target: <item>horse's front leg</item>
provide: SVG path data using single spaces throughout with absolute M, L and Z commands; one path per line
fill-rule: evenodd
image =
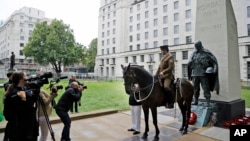
M 154 139 L 154 141 L 158 141 L 159 139 L 159 134 L 160 132 L 158 127 L 157 114 L 157 107 L 153 107 L 155 108 L 151 108 L 152 117 L 153 119 L 153 123 L 155 127 L 156 133 Z
M 144 114 L 145 126 L 145 131 L 142 137 L 140 138 L 145 139 L 146 139 L 148 135 L 147 132 L 148 134 L 149 128 L 149 122 L 148 124 L 149 118 L 149 108 L 144 106 L 143 107 Z
M 184 129 L 186 121 L 186 115 L 185 108 L 183 102 L 184 101 L 178 101 L 178 105 L 180 109 L 182 116 L 182 124 L 179 130 L 180 131 L 182 132 Z

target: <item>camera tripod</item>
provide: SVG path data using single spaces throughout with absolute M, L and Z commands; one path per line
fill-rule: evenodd
M 45 117 L 48 128 L 49 129 L 52 140 L 55 141 L 54 132 L 50 123 L 47 111 L 46 110 L 44 102 L 41 97 L 40 92 L 39 95 L 38 99 L 39 103 L 41 106 Z M 38 106 L 39 108 L 39 105 Z M 39 117 L 39 114 L 38 115 Z

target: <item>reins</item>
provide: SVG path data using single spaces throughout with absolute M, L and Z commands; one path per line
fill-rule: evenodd
M 154 84 L 158 82 L 160 80 L 155 81 L 155 79 L 153 75 L 152 74 L 153 81 L 152 79 L 152 84 L 146 86 L 139 90 L 135 91 L 134 92 L 134 97 L 137 102 L 140 102 L 146 100 L 152 93 L 154 86 Z M 151 89 L 149 93 L 145 98 L 141 99 L 141 94 L 140 94 L 142 90 L 146 89 L 151 86 L 152 85 Z M 135 95 L 136 95 L 136 92 L 138 92 L 139 98 L 138 100 Z

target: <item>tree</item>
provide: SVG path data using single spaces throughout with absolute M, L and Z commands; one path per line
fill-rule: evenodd
M 95 60 L 97 52 L 97 38 L 96 38 L 92 40 L 89 46 L 90 47 L 83 49 L 85 50 L 83 56 L 84 56 L 83 63 L 87 67 L 88 71 L 89 72 L 93 72 L 94 70 L 95 64 Z
M 72 65 L 81 61 L 82 50 L 81 46 L 76 43 L 74 38 L 73 31 L 70 27 L 69 25 L 64 24 L 62 20 L 57 20 L 55 19 L 49 24 L 45 21 L 37 24 L 31 36 L 30 37 L 29 41 L 23 50 L 25 57 L 33 57 L 35 62 L 36 62 L 42 65 L 47 65 L 51 64 L 56 73 L 60 73 L 62 70 L 61 71 L 61 66 L 67 66 Z

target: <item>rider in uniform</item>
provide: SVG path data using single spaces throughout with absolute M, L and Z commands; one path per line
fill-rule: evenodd
M 159 81 L 161 86 L 165 87 L 164 88 L 164 89 L 168 95 L 167 98 L 166 108 L 173 108 L 174 106 L 174 94 L 171 89 L 171 84 L 174 79 L 173 71 L 175 66 L 174 62 L 174 58 L 173 57 L 169 52 L 168 45 L 162 45 L 164 46 L 160 46 L 161 51 L 162 55 L 163 55 L 159 65 L 158 69 L 156 73 L 156 77 L 157 75 L 161 81 Z

